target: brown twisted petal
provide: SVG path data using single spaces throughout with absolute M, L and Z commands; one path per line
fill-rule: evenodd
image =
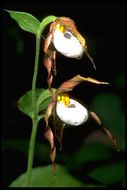
M 56 149 L 55 145 L 51 148 L 50 153 L 50 158 L 52 162 L 52 166 L 53 174 L 55 177 L 56 167 L 55 161 L 56 155 Z
M 55 29 L 55 27 L 57 23 L 54 21 L 50 26 L 49 32 L 45 40 L 44 45 L 44 52 L 46 53 L 47 52 L 52 41 L 53 36 Z
M 56 57 L 56 51 L 55 51 L 51 48 L 49 49 L 48 49 L 44 56 L 43 62 L 45 67 L 46 67 L 48 74 L 47 81 L 50 86 L 51 86 L 53 78 L 53 73 L 52 72 L 53 70 L 55 77 L 56 75 L 56 61 L 55 63 Z
M 44 137 L 49 141 L 51 147 L 50 150 L 50 158 L 52 162 L 53 174 L 54 176 L 55 174 L 55 164 L 56 152 L 56 148 L 54 144 L 54 136 L 52 131 L 50 127 L 48 126 L 47 126 L 44 133 Z
M 52 131 L 50 127 L 48 126 L 47 126 L 44 133 L 44 137 L 49 141 L 51 148 L 51 150 L 54 146 L 54 136 Z
M 55 115 L 55 124 L 54 122 L 55 128 L 55 135 L 61 146 L 62 143 L 62 140 L 63 132 L 65 124 L 60 120 L 56 114 Z
M 52 40 L 53 35 L 52 32 L 49 32 L 49 33 L 45 40 L 44 45 L 44 52 L 46 53 L 47 52 Z
M 48 120 L 50 116 L 52 113 L 54 106 L 54 102 L 50 102 L 47 109 L 45 116 L 46 127 L 48 127 Z
M 51 148 L 50 153 L 50 158 L 53 163 L 55 161 L 56 153 L 56 149 L 55 145 Z
M 44 58 L 43 62 L 45 67 L 46 67 L 48 74 L 48 80 L 51 76 L 51 72 L 52 64 L 52 58 L 46 54 L 44 57 Z
M 53 65 L 53 70 L 55 77 L 57 75 L 56 66 L 56 53 L 55 49 L 52 53 Z

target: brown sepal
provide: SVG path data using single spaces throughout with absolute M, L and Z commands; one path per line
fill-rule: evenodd
M 73 90 L 74 86 L 75 87 L 79 84 L 84 81 L 90 82 L 96 84 L 110 84 L 106 82 L 102 82 L 92 78 L 88 77 L 86 78 L 79 75 L 76 75 L 76 76 L 69 80 L 64 82 L 64 83 L 61 84 L 59 88 L 58 88 L 56 93 L 58 94 L 59 93 L 66 92 L 64 91 L 69 91 Z
M 103 127 L 101 129 L 104 134 L 106 134 L 106 135 L 110 140 L 113 144 L 116 150 L 119 152 L 120 150 L 118 147 L 117 143 L 115 139 L 112 135 L 110 131 L 107 129 Z
M 109 130 L 101 126 L 101 122 L 99 117 L 98 117 L 96 113 L 90 111 L 89 114 L 90 112 L 90 114 L 93 118 L 101 127 L 100 128 L 102 132 L 106 135 L 113 144 L 115 148 L 116 149 L 118 150 L 116 151 L 120 151 L 116 142 L 115 138 L 114 138 Z
M 101 123 L 100 119 L 95 112 L 90 111 L 89 114 L 90 112 L 90 114 L 96 122 L 100 125 L 101 125 Z

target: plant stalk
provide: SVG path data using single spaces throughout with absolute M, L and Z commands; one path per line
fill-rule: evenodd
M 33 113 L 32 124 L 32 128 L 30 140 L 29 147 L 28 159 L 27 172 L 27 187 L 30 187 L 31 183 L 30 180 L 31 182 L 31 175 L 33 163 L 34 152 L 35 142 L 37 130 L 38 120 L 36 105 L 36 85 L 38 69 L 39 54 L 40 46 L 40 39 L 39 34 L 37 34 L 36 39 L 36 51 L 35 60 L 34 71 L 32 83 L 32 101 Z
M 57 18 L 54 16 L 47 16 L 49 17 L 44 18 L 40 24 L 40 26 L 38 31 L 36 35 L 36 48 L 35 61 L 33 77 L 32 84 L 32 101 L 33 113 L 32 124 L 32 128 L 30 140 L 29 147 L 28 157 L 27 172 L 27 180 L 26 184 L 28 188 L 29 187 L 31 186 L 31 175 L 33 163 L 34 153 L 35 142 L 36 138 L 38 122 L 37 103 L 36 105 L 36 85 L 37 77 L 38 73 L 39 59 L 40 46 L 41 34 L 47 25 L 55 20 Z

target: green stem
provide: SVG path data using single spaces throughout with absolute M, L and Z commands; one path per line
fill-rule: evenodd
M 49 16 L 45 18 L 44 18 L 42 22 L 41 21 L 40 26 L 36 36 L 36 46 L 35 63 L 33 76 L 32 85 L 32 105 L 34 112 L 33 111 L 32 126 L 32 130 L 30 139 L 29 150 L 28 156 L 27 173 L 27 187 L 30 187 L 31 185 L 31 175 L 33 163 L 34 153 L 35 142 L 36 138 L 38 122 L 37 106 L 36 103 L 36 85 L 38 70 L 39 60 L 40 44 L 41 34 L 47 25 L 55 20 L 57 18 L 54 16 Z

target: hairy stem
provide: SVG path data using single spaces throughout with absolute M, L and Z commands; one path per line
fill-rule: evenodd
M 32 103 L 33 111 L 32 126 L 32 130 L 30 139 L 29 148 L 28 158 L 27 171 L 27 187 L 30 187 L 31 185 L 31 175 L 33 163 L 34 154 L 34 150 L 36 137 L 38 122 L 37 106 L 36 101 L 36 84 L 38 71 L 39 61 L 40 44 L 41 34 L 47 25 L 55 20 L 57 18 L 54 16 L 49 16 L 45 18 L 44 18 L 41 23 L 38 31 L 36 35 L 36 46 L 35 63 L 33 76 L 32 85 Z

